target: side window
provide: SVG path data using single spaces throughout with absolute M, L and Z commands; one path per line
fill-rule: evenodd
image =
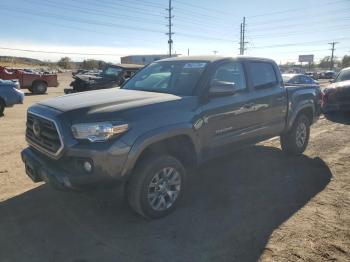
M 241 63 L 235 62 L 231 62 L 233 63 L 226 63 L 218 67 L 213 76 L 211 81 L 214 82 L 225 82 L 235 84 L 237 92 L 238 91 L 247 89 L 246 88 L 246 82 L 243 67 Z
M 300 76 L 295 76 L 291 79 L 290 83 L 295 84 L 300 84 L 300 80 L 301 82 Z
M 258 89 L 261 88 L 267 88 L 274 87 L 278 82 L 274 68 L 272 64 L 271 63 L 261 62 L 250 62 L 248 67 L 249 75 L 252 80 L 253 86 Z
M 311 80 L 312 79 L 306 76 L 300 76 L 301 80 L 300 83 L 307 84 L 311 84 L 314 82 Z

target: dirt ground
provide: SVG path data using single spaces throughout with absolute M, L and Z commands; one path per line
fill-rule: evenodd
M 25 174 L 19 153 L 26 145 L 24 138 L 26 109 L 32 104 L 46 98 L 61 95 L 71 79 L 69 74 L 60 74 L 60 88 L 51 88 L 48 95 L 27 95 L 24 104 L 7 109 L 0 119 L 0 262 L 15 261 L 66 261 L 70 262 L 111 261 L 263 261 L 350 261 L 350 116 L 339 114 L 321 118 L 313 127 L 309 146 L 305 154 L 299 157 L 287 157 L 281 152 L 278 139 L 274 139 L 217 160 L 208 163 L 193 173 L 185 201 L 174 214 L 156 221 L 147 221 L 134 215 L 125 202 L 121 190 L 98 190 L 91 193 L 71 193 L 55 191 L 44 184 L 34 184 Z

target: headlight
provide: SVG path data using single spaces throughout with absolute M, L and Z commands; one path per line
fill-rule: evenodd
M 75 138 L 77 139 L 84 140 L 88 140 L 91 142 L 102 142 L 123 133 L 127 131 L 129 127 L 128 124 L 117 124 L 115 125 L 109 122 L 103 122 L 99 123 L 92 123 L 76 124 L 71 127 L 72 132 Z

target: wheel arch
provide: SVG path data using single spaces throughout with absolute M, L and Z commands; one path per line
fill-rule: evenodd
M 299 104 L 297 108 L 294 110 L 292 112 L 289 118 L 287 131 L 289 131 L 292 127 L 297 118 L 300 114 L 305 114 L 308 118 L 310 122 L 310 125 L 314 122 L 315 108 L 313 101 L 306 101 L 303 103 Z
M 123 169 L 122 176 L 126 177 L 133 172 L 132 171 L 139 161 L 143 160 L 148 155 L 154 153 L 167 153 L 177 158 L 187 167 L 192 167 L 198 164 L 200 156 L 200 151 L 198 141 L 195 136 L 192 128 L 184 128 L 184 127 L 175 129 L 167 127 L 172 130 L 164 130 L 163 128 L 160 130 L 150 132 L 138 138 L 132 147 Z

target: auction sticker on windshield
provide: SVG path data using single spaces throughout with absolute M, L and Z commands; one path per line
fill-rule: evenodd
M 186 63 L 184 66 L 185 69 L 194 68 L 203 68 L 205 67 L 207 63 Z

